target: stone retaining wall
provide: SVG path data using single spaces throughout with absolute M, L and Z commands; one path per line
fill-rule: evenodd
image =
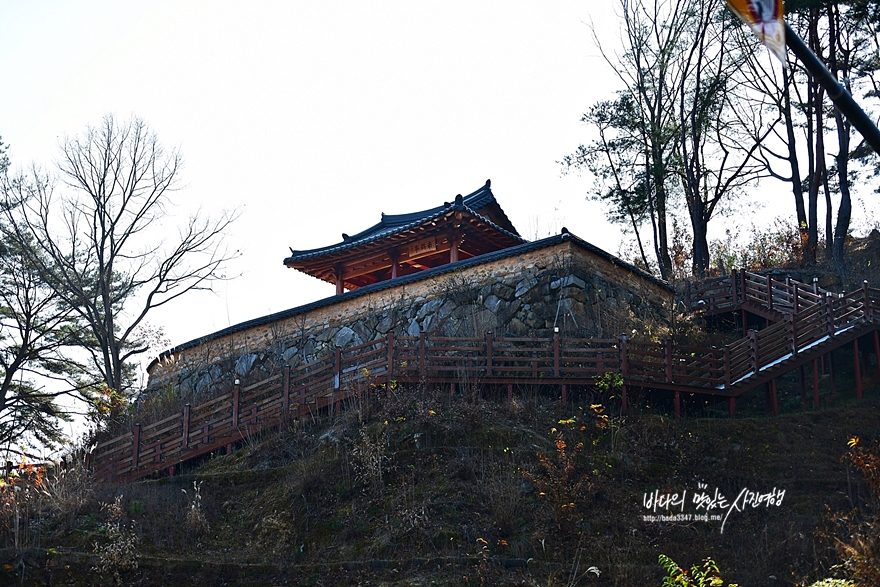
M 172 385 L 180 396 L 199 401 L 228 388 L 236 377 L 246 384 L 277 373 L 284 363 L 295 367 L 331 352 L 337 346 L 346 347 L 381 338 L 391 331 L 398 335 L 481 336 L 490 331 L 499 336 L 550 336 L 557 327 L 562 336 L 613 338 L 624 332 L 636 336 L 662 333 L 668 325 L 674 295 L 668 285 L 570 235 L 552 238 L 493 254 L 484 263 L 477 258 L 412 276 L 404 283 L 385 282 L 231 328 L 187 344 L 164 354 L 148 368 L 151 389 Z

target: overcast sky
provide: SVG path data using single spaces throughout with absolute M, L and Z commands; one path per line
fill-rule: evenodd
M 338 242 L 342 232 L 354 234 L 378 222 L 381 213 L 404 213 L 428 208 L 475 190 L 491 177 L 493 193 L 521 234 L 529 239 L 557 233 L 562 226 L 612 253 L 619 252 L 619 228 L 607 225 L 599 205 L 587 200 L 591 178 L 561 175 L 557 161 L 590 137 L 578 118 L 590 104 L 613 95 L 616 79 L 592 43 L 589 21 L 612 43 L 619 26 L 607 1 L 503 2 L 444 1 L 306 2 L 19 2 L 0 0 L 0 51 L 4 83 L 0 98 L 0 131 L 16 167 L 37 163 L 51 169 L 61 140 L 99 122 L 106 113 L 144 118 L 168 148 L 180 147 L 185 160 L 179 214 L 199 206 L 209 212 L 238 207 L 243 213 L 227 235 L 228 245 L 242 253 L 227 273 L 240 276 L 206 293 L 189 296 L 152 317 L 175 345 L 235 323 L 330 296 L 335 287 L 282 266 L 289 249 L 308 249 Z

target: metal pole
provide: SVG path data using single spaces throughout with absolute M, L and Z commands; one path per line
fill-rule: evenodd
M 825 90 L 837 108 L 854 126 L 876 153 L 880 154 L 880 130 L 872 120 L 855 101 L 843 85 L 839 83 L 824 65 L 793 30 L 788 23 L 785 23 L 785 32 L 786 44 L 800 60 L 809 72 Z

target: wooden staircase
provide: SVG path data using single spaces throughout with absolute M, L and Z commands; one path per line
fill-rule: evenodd
M 877 320 L 880 316 L 880 291 L 866 287 L 846 295 L 832 293 L 788 279 L 783 281 L 739 271 L 732 275 L 690 284 L 685 298 L 689 308 L 707 315 L 744 312 L 765 318 L 766 328 L 745 331 L 745 337 L 720 349 L 677 345 L 670 340 L 654 343 L 630 342 L 625 335 L 615 339 L 562 338 L 502 338 L 489 333 L 482 337 L 399 337 L 391 333 L 381 339 L 333 352 L 308 364 L 284 368 L 276 375 L 244 387 L 236 384 L 230 392 L 156 422 L 134 426 L 132 431 L 98 444 L 90 456 L 90 465 L 99 478 L 134 481 L 222 448 L 230 449 L 234 443 L 290 419 L 304 419 L 322 411 L 338 409 L 343 401 L 381 387 L 403 383 L 452 384 L 465 383 L 483 386 L 506 386 L 509 398 L 518 384 L 558 388 L 563 403 L 572 386 L 591 386 L 608 372 L 622 376 L 622 409 L 626 409 L 628 391 L 634 388 L 672 393 L 675 413 L 679 417 L 682 394 L 689 393 L 728 398 L 731 417 L 735 411 L 735 398 L 766 385 L 774 412 L 778 412 L 775 380 L 808 364 L 812 365 L 813 406 L 819 406 L 818 361 L 832 351 L 852 343 L 857 397 L 862 395 L 859 343 L 873 342 L 873 355 L 880 357 Z

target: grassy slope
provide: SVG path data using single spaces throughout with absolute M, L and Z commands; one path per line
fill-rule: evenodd
M 363 404 L 351 404 L 342 415 L 304 426 L 295 423 L 240 447 L 233 455 L 213 458 L 183 475 L 131 485 L 99 487 L 95 501 L 109 501 L 115 493 L 124 493 L 124 503 L 142 538 L 141 569 L 125 576 L 127 582 L 138 576 L 155 585 L 184 577 L 187 585 L 236 584 L 402 585 L 419 584 L 565 585 L 579 560 L 576 575 L 595 565 L 603 574 L 584 576 L 579 584 L 659 585 L 661 574 L 655 560 L 663 552 L 687 567 L 710 555 L 718 561 L 726 579 L 746 586 L 792 584 L 823 575 L 835 558 L 817 536 L 827 504 L 840 511 L 848 509 L 852 481 L 839 461 L 850 433 L 871 439 L 880 436 L 879 404 L 871 399 L 826 410 L 762 418 L 672 420 L 656 414 L 615 418 L 603 429 L 584 396 L 564 406 L 542 395 L 522 389 L 514 402 L 449 395 L 448 390 L 400 389 Z M 643 493 L 654 489 L 692 492 L 700 481 L 733 497 L 743 488 L 787 490 L 782 506 L 733 513 L 721 534 L 718 523 L 647 524 L 641 521 Z M 541 492 L 523 476 L 523 470 L 548 480 L 537 453 L 550 456 L 550 469 L 560 471 L 555 429 L 563 434 L 574 467 L 556 499 L 557 507 L 573 500 L 574 508 L 553 507 L 552 491 Z M 71 530 L 61 525 L 49 546 L 88 551 L 100 535 L 101 512 L 82 512 Z M 201 481 L 202 506 L 211 529 L 200 535 L 184 525 L 194 481 Z M 588 480 L 591 488 L 578 496 L 563 495 L 579 478 Z M 363 466 L 370 455 L 381 465 L 382 480 Z M 89 563 L 67 555 L 74 568 L 87 569 Z M 55 581 L 60 585 L 59 564 L 55 561 Z

